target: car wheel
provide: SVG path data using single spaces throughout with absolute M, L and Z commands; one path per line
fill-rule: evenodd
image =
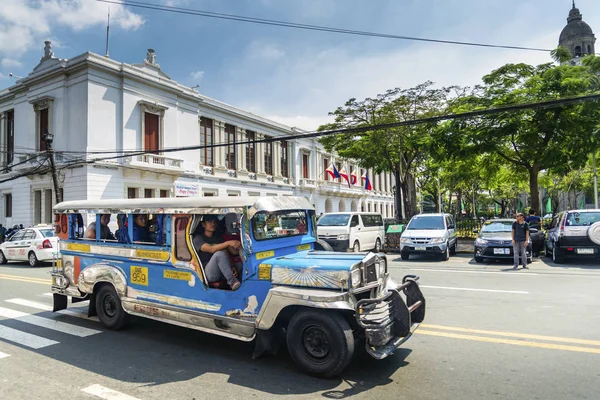
M 287 328 L 287 345 L 290 356 L 298 366 L 309 374 L 325 378 L 336 376 L 342 372 L 351 361 L 354 351 L 354 339 L 351 328 L 347 321 L 338 313 L 330 313 L 319 311 L 305 310 L 294 315 Z
M 321 239 L 318 239 L 314 244 L 314 246 L 315 250 L 330 251 L 334 251 L 334 249 L 325 241 Z
M 452 246 L 450 250 L 450 255 L 456 255 L 456 249 L 457 243 L 455 242 Z
M 484 261 L 483 257 L 478 256 L 475 254 L 474 256 L 474 260 L 478 263 L 482 263 Z
M 118 330 L 125 326 L 128 320 L 128 315 L 124 310 L 122 306 L 121 301 L 113 286 L 109 284 L 102 285 L 95 296 L 97 315 L 102 325 L 111 330 Z
M 8 262 L 8 261 L 5 256 L 3 252 L 1 250 L 0 252 L 0 264 L 7 264 Z
M 355 253 L 359 253 L 360 251 L 360 245 L 358 240 L 354 242 L 353 246 L 353 250 Z
M 410 256 L 410 254 L 406 252 L 402 252 L 401 255 L 401 259 L 404 260 L 409 260 Z
M 381 252 L 381 242 L 379 238 L 377 238 L 375 245 L 374 251 L 377 253 Z
M 545 252 L 545 256 L 549 258 L 552 258 L 552 250 L 549 249 L 547 245 L 545 245 L 544 248 Z
M 30 251 L 28 255 L 28 262 L 31 267 L 36 267 L 39 263 L 39 262 L 34 252 L 32 251 Z
M 564 261 L 564 256 L 561 254 L 560 254 L 556 244 L 555 242 L 552 251 L 552 259 L 554 263 L 558 264 L 562 264 Z

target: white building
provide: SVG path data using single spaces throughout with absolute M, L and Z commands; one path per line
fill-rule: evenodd
M 40 62 L 27 77 L 17 80 L 13 86 L 0 91 L 0 154 L 0 190 L 2 197 L 0 220 L 3 225 L 51 223 L 54 200 L 53 185 L 44 141 L 46 130 L 52 134 L 62 200 L 135 197 L 202 196 L 231 196 L 248 195 L 271 196 L 301 195 L 310 199 L 319 213 L 324 212 L 359 210 L 381 212 L 384 217 L 393 217 L 393 179 L 389 174 L 370 176 L 373 191 L 364 191 L 360 177 L 363 171 L 357 168 L 358 182 L 350 187 L 345 183 L 327 179 L 325 170 L 331 161 L 339 165 L 343 162 L 325 151 L 316 139 L 285 140 L 286 136 L 303 132 L 209 98 L 170 79 L 157 64 L 154 51 L 150 48 L 142 64 L 126 64 L 89 52 L 68 60 L 56 58 L 52 52 L 50 42 L 46 42 L 45 53 Z M 167 152 L 167 149 L 228 142 L 226 147 Z M 116 155 L 95 152 L 135 150 L 141 153 L 124 157 L 92 161 Z M 234 144 L 268 137 L 282 138 L 274 143 Z

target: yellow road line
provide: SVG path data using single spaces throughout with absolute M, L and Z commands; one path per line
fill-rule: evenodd
M 484 330 L 465 328 L 447 326 L 428 324 L 421 324 L 420 327 L 425 328 L 451 331 L 467 333 L 481 334 L 517 338 L 530 339 L 537 340 L 558 342 L 578 344 L 597 346 L 600 346 L 600 341 L 592 340 L 568 338 L 557 337 L 528 334 L 511 332 L 507 332 Z
M 560 350 L 596 354 L 600 354 L 600 348 L 590 348 L 575 346 L 564 345 L 515 340 L 486 337 L 469 335 L 457 334 L 443 332 L 429 331 L 424 329 L 420 329 L 415 332 L 419 334 L 443 337 L 468 340 L 501 344 L 507 344 L 521 346 L 541 348 L 555 350 Z
M 0 274 L 0 279 L 17 281 L 40 284 L 49 285 L 51 284 L 51 280 L 47 280 L 43 279 L 27 277 L 22 276 L 10 275 Z

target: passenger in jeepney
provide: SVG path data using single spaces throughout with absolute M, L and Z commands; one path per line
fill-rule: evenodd
M 133 219 L 134 223 L 133 228 L 133 242 L 153 242 L 150 233 L 150 222 L 147 214 L 135 214 Z
M 241 272 L 241 264 L 234 264 L 231 259 L 230 255 L 237 255 L 241 246 L 240 241 L 234 240 L 224 241 L 221 235 L 217 233 L 218 221 L 218 215 L 204 215 L 202 222 L 202 231 L 194 235 L 193 240 L 193 245 L 198 251 L 201 263 L 203 265 L 207 280 L 212 283 L 225 280 L 232 290 L 237 290 L 241 284 L 238 278 Z
M 100 239 L 116 240 L 110 229 L 108 225 L 111 219 L 111 214 L 102 214 L 100 218 L 101 228 L 101 235 Z M 85 233 L 85 238 L 92 239 L 96 239 L 96 223 L 94 220 L 88 227 Z

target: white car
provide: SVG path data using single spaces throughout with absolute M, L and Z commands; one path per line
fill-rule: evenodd
M 59 256 L 58 237 L 56 236 L 52 226 L 48 225 L 40 225 L 20 230 L 7 241 L 0 244 L 0 263 L 5 264 L 9 261 L 23 261 L 27 260 L 30 266 L 35 267 L 42 261 L 50 261 Z

